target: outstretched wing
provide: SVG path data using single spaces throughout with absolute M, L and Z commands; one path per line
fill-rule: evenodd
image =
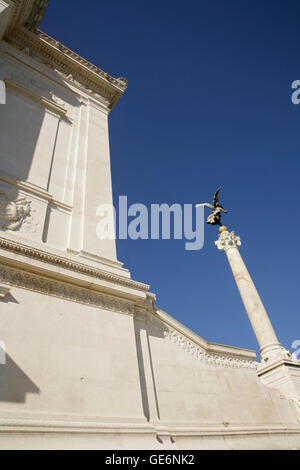
M 216 192 L 214 196 L 213 203 L 213 204 L 215 208 L 218 203 L 218 199 L 219 193 L 221 189 L 221 187 L 219 187 Z
M 203 204 L 198 204 L 194 207 L 200 207 L 204 206 L 208 207 L 213 210 L 214 208 L 215 207 L 208 203 L 201 203 Z

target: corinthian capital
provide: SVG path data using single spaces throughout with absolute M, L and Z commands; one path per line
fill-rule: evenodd
M 226 252 L 228 249 L 233 248 L 237 248 L 242 245 L 241 244 L 240 237 L 235 235 L 235 233 L 233 230 L 231 233 L 226 230 L 222 231 L 219 235 L 219 239 L 215 242 L 215 244 L 219 250 L 223 250 Z

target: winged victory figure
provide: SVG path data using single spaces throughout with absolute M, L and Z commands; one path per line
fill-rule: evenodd
M 204 203 L 196 205 L 196 207 L 205 206 L 210 208 L 212 212 L 211 213 L 207 219 L 207 223 L 213 225 L 218 225 L 222 226 L 221 220 L 222 212 L 227 213 L 228 211 L 218 202 L 219 194 L 221 187 L 219 187 L 216 192 L 214 196 L 213 203 L 213 205 L 209 203 Z

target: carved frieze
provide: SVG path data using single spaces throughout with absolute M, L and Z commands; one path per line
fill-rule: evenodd
M 121 285 L 136 289 L 143 292 L 147 292 L 149 289 L 149 285 L 113 274 L 81 263 L 70 260 L 66 258 L 23 245 L 0 237 L 0 248 L 16 254 L 22 255 L 37 260 L 42 261 L 49 264 L 73 271 L 89 275 L 93 277 L 109 281 Z
M 10 285 L 19 287 L 62 299 L 97 307 L 112 311 L 130 315 L 134 313 L 134 304 L 115 297 L 110 296 L 98 293 L 99 292 L 62 282 L 55 281 L 49 278 L 45 278 L 31 273 L 3 266 L 0 266 L 0 281 Z
M 100 293 L 96 291 L 71 284 L 54 280 L 16 269 L 4 266 L 0 266 L 0 282 L 13 286 L 19 287 L 51 296 L 111 311 L 128 315 L 141 315 L 142 310 L 133 303 L 119 298 Z M 163 325 L 162 334 L 172 342 L 176 344 L 199 360 L 203 361 L 206 365 L 222 367 L 256 369 L 256 363 L 236 357 L 208 353 L 204 349 L 193 343 L 176 331 Z
M 243 368 L 256 370 L 258 365 L 254 362 L 237 357 L 226 355 L 212 354 L 207 352 L 202 348 L 193 343 L 173 329 L 170 329 L 164 333 L 168 339 L 182 348 L 192 355 L 194 355 L 197 359 L 203 361 L 207 365 L 222 367 L 237 368 Z

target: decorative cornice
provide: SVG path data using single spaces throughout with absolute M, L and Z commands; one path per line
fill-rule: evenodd
M 37 33 L 38 38 L 48 45 L 63 53 L 65 57 L 69 58 L 78 62 L 81 66 L 85 67 L 109 83 L 125 91 L 127 87 L 128 81 L 127 79 L 123 77 L 115 78 L 111 76 L 91 63 L 74 52 L 62 44 L 58 41 L 52 38 L 40 30 L 38 30 Z
M 62 299 L 105 309 L 116 312 L 130 315 L 134 314 L 134 304 L 119 298 L 101 294 L 96 291 L 57 281 L 30 273 L 17 269 L 9 268 L 4 266 L 0 266 L 0 281 L 10 285 L 26 289 Z
M 42 20 L 46 10 L 49 4 L 49 0 L 7 0 L 12 8 L 12 14 L 9 25 L 9 29 L 12 30 L 20 26 L 26 25 L 27 29 L 28 28 L 34 29 L 38 27 Z
M 34 3 L 27 20 L 26 22 L 26 26 L 31 29 L 36 29 L 40 24 L 42 20 L 46 10 L 49 4 L 49 0 L 34 0 Z
M 124 286 L 146 292 L 149 290 L 149 285 L 144 284 L 136 281 L 100 270 L 87 265 L 83 264 L 52 254 L 11 241 L 5 238 L 0 238 L 0 248 L 8 251 L 44 262 L 73 271 L 78 272 L 92 276 L 96 278 L 112 282 Z
M 228 231 L 224 231 L 220 233 L 219 238 L 215 243 L 215 244 L 219 250 L 224 250 L 225 252 L 231 248 L 237 248 L 241 246 L 241 244 L 240 237 L 235 235 L 235 233 L 233 230 L 230 234 Z
M 23 27 L 8 32 L 6 38 L 13 46 L 22 51 L 26 50 L 33 58 L 38 58 L 44 65 L 53 70 L 62 77 L 64 81 L 80 89 L 81 87 L 86 92 L 91 94 L 96 99 L 106 99 L 111 110 L 127 88 L 127 80 L 124 78 L 114 78 L 78 55 L 51 37 L 39 30 L 33 32 Z
M 29 11 L 29 10 L 32 6 L 32 1 L 34 0 L 11 0 L 13 1 L 9 1 L 10 8 L 12 8 L 12 13 L 9 24 L 8 25 L 8 31 L 15 29 L 19 25 L 23 24 L 26 19 L 26 14 L 28 17 Z
M 226 355 L 212 354 L 207 352 L 202 348 L 188 340 L 188 339 L 180 334 L 176 330 L 170 329 L 164 332 L 165 336 L 174 343 L 178 345 L 189 353 L 193 355 L 198 359 L 202 361 L 207 365 L 223 367 L 234 368 L 243 368 L 256 370 L 257 366 L 256 362 L 239 358 L 234 356 Z
M 7 29 L 12 30 L 20 26 L 26 25 L 26 27 L 32 29 L 36 29 L 39 25 L 44 15 L 45 11 L 49 4 L 49 0 L 8 0 L 11 8 L 12 8 L 12 15 Z

